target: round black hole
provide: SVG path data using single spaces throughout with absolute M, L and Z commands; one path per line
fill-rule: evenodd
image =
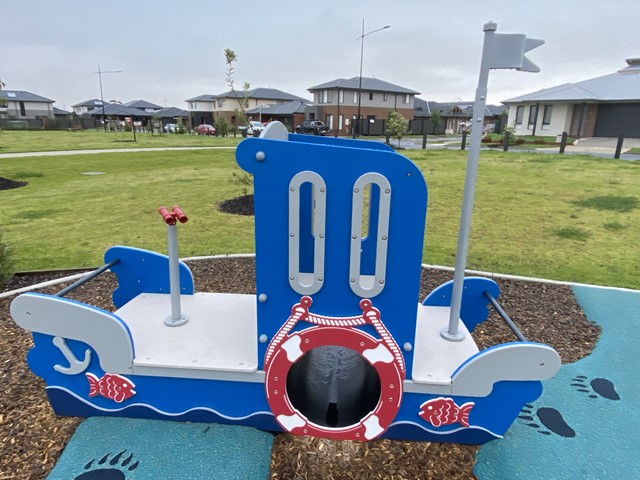
M 287 393 L 292 405 L 312 423 L 322 426 L 336 428 L 345 427 L 358 423 L 369 413 L 374 410 L 379 401 L 381 392 L 380 379 L 374 367 L 356 351 L 340 346 L 322 346 L 311 350 L 301 357 L 291 368 L 287 376 Z

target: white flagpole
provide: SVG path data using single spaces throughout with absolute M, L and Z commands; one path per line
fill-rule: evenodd
M 459 323 L 465 271 L 476 181 L 485 111 L 488 79 L 490 69 L 504 69 L 513 68 L 524 71 L 536 72 L 540 69 L 525 57 L 524 53 L 544 43 L 540 40 L 527 39 L 523 34 L 507 35 L 495 34 L 497 24 L 489 21 L 484 27 L 485 36 L 478 84 L 474 103 L 471 134 L 460 224 L 450 313 L 448 329 L 442 331 L 441 336 L 450 341 L 462 341 L 465 333 L 459 331 Z

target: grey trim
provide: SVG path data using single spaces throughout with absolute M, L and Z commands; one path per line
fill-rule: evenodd
M 380 294 L 385 285 L 388 237 L 390 211 L 391 193 L 390 183 L 383 175 L 376 173 L 366 173 L 357 179 L 354 185 L 352 197 L 352 214 L 349 283 L 353 292 L 360 297 L 370 298 Z M 375 184 L 380 189 L 376 246 L 375 277 L 360 274 L 362 246 L 361 230 L 363 217 L 363 193 L 366 186 Z
M 292 289 L 302 295 L 311 295 L 319 291 L 323 285 L 324 275 L 326 214 L 326 184 L 320 175 L 311 171 L 303 171 L 295 175 L 290 182 L 289 187 L 289 282 Z M 312 232 L 315 240 L 314 245 L 314 270 L 312 274 L 301 273 L 299 262 L 301 233 L 299 224 L 300 208 L 300 189 L 301 185 L 308 182 L 313 185 L 313 209 Z

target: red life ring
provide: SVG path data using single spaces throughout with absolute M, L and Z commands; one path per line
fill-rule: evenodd
M 267 399 L 276 420 L 286 431 L 296 434 L 344 440 L 371 440 L 383 434 L 398 413 L 403 393 L 403 374 L 393 354 L 383 340 L 378 339 L 360 330 L 346 327 L 316 326 L 289 335 L 281 343 L 275 352 L 268 366 L 265 383 Z M 312 423 L 299 411 L 293 406 L 288 396 L 286 386 L 287 376 L 293 364 L 309 351 L 320 346 L 339 346 L 349 348 L 359 353 L 375 368 L 380 379 L 381 391 L 379 400 L 375 408 L 357 423 L 346 427 L 334 428 Z

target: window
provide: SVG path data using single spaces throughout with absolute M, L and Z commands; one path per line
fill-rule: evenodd
M 344 90 L 339 90 L 339 103 L 344 103 Z
M 224 108 L 225 104 L 225 100 L 223 99 L 219 99 L 218 102 L 218 107 L 220 108 Z
M 408 104 L 410 103 L 411 95 L 407 94 L 405 94 L 403 101 L 404 104 Z
M 516 111 L 515 125 L 520 125 L 523 123 L 524 107 L 525 106 L 517 106 Z
M 374 93 L 370 91 L 369 94 L 369 99 L 371 102 L 374 98 Z
M 341 113 L 338 117 L 338 129 L 341 130 L 343 129 L 343 125 L 344 117 Z
M 321 94 L 319 103 L 329 103 L 329 92 L 328 90 L 324 90 L 320 92 L 322 93 Z
M 354 91 L 353 98 L 353 103 L 356 104 L 358 103 L 358 91 Z
M 385 103 L 388 99 L 388 94 L 389 93 L 385 92 L 383 94 L 383 101 L 385 101 Z
M 549 126 L 551 122 L 552 110 L 553 105 L 545 105 L 544 108 L 543 118 L 542 125 L 545 126 Z
M 197 108 L 197 103 L 195 102 L 190 102 L 189 108 L 192 110 L 196 110 Z
M 537 105 L 531 105 L 530 108 L 529 112 L 528 125 L 529 128 L 534 128 L 535 125 L 537 120 L 537 109 L 538 109 Z
M 213 100 L 212 104 L 214 111 L 216 108 L 216 102 L 214 101 Z
M 23 101 L 21 101 L 19 102 L 20 114 L 22 116 L 26 116 L 26 114 L 25 105 Z
M 330 129 L 333 129 L 333 114 L 328 114 L 326 115 L 325 116 L 325 124 L 329 126 Z

